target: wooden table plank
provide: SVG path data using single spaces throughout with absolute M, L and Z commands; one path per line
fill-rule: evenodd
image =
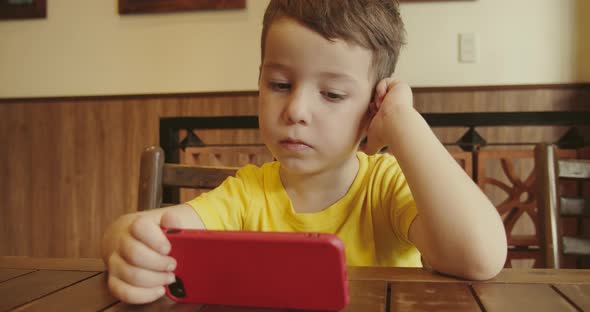
M 564 285 L 566 284 L 559 285 L 555 285 L 556 288 L 571 301 L 579 308 L 583 311 L 590 311 L 590 281 L 589 284 L 583 285 Z
M 218 305 L 207 305 L 202 308 L 199 312 L 295 312 L 299 310 L 277 309 L 266 308 L 246 307 L 228 306 Z M 314 312 L 312 311 L 305 311 L 308 312 Z
M 33 272 L 34 272 L 34 270 L 26 269 L 0 269 L 0 283 L 19 276 Z
M 496 278 L 484 282 L 495 283 L 528 283 L 551 284 L 587 284 L 590 279 L 590 270 L 573 270 L 563 269 L 559 270 L 547 269 L 504 269 Z M 471 283 L 471 281 L 429 272 L 421 268 L 364 267 L 348 267 L 349 280 L 372 280 L 430 282 L 451 283 Z M 42 258 L 7 256 L 0 256 L 0 268 L 23 269 L 77 270 L 102 272 L 106 269 L 101 259 L 91 258 Z
M 371 280 L 398 281 L 412 281 L 429 282 L 452 283 L 462 282 L 456 278 L 444 276 L 439 274 L 434 274 L 422 268 L 407 268 L 385 267 L 348 267 L 347 270 L 349 281 L 358 280 Z M 470 281 L 464 281 L 467 283 Z
M 559 311 L 563 312 L 568 311 L 577 311 L 577 309 L 573 306 L 563 297 L 549 285 L 529 284 L 504 284 L 482 283 L 472 285 L 486 311 L 519 311 Z
M 371 312 L 384 311 L 386 305 L 387 291 L 387 282 L 383 281 L 351 281 L 349 285 L 350 303 L 343 311 L 356 311 Z M 154 303 L 145 305 L 131 305 L 120 303 L 106 310 L 107 312 L 132 311 L 162 311 L 166 310 L 179 311 L 221 312 L 254 312 L 258 311 L 273 312 L 286 312 L 295 310 L 279 309 L 271 309 L 214 305 L 195 305 L 177 304 L 165 296 Z
M 104 309 L 118 302 L 109 292 L 106 286 L 106 276 L 103 272 L 97 275 L 70 286 L 18 308 L 16 311 L 66 311 L 74 309 L 80 311 L 96 311 Z
M 23 269 L 38 269 L 57 270 L 88 271 L 93 271 L 98 272 L 105 271 L 105 267 L 103 261 L 97 258 L 39 258 L 31 257 L 9 256 L 0 256 L 0 268 Z
M 495 278 L 477 283 L 522 283 L 545 284 L 588 284 L 590 280 L 590 270 L 570 269 L 503 269 Z M 420 268 L 380 267 L 349 267 L 348 272 L 349 280 L 380 280 L 401 282 L 405 281 L 412 282 L 462 283 L 470 284 L 472 281 L 430 272 L 424 269 Z
M 460 283 L 444 283 L 422 282 L 391 282 L 391 295 L 390 311 L 482 311 L 474 297 L 468 284 Z
M 525 283 L 548 284 L 588 284 L 590 280 L 590 270 L 569 269 L 503 269 L 497 277 L 485 282 L 490 283 Z
M 165 296 L 156 301 L 152 303 L 140 305 L 134 305 L 128 304 L 121 302 L 105 310 L 105 312 L 137 311 L 155 312 L 162 311 L 175 311 L 179 312 L 190 311 L 200 311 L 203 305 L 193 304 L 185 304 L 177 303 Z
M 349 291 L 350 301 L 346 308 L 341 311 L 351 312 L 354 311 L 379 312 L 384 311 L 386 307 L 387 295 L 387 281 L 349 281 Z
M 14 308 L 75 283 L 90 277 L 96 274 L 96 272 L 64 271 L 37 271 L 0 283 L 0 311 Z

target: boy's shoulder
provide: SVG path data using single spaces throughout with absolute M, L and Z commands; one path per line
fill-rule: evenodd
M 389 167 L 400 167 L 395 157 L 388 153 L 379 153 L 371 155 L 368 155 L 360 150 L 358 153 L 357 151 L 357 156 L 361 164 L 366 164 L 368 169 L 372 170 L 381 168 L 382 169 Z
M 370 184 L 380 187 L 387 187 L 390 183 L 397 184 L 405 181 L 405 177 L 397 160 L 393 155 L 386 153 L 380 153 L 372 155 L 368 155 L 363 152 L 358 152 L 357 155 L 360 161 L 359 174 L 364 177 L 365 184 Z

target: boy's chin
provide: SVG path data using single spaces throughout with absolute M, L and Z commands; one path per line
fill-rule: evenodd
M 284 173 L 297 174 L 299 175 L 312 174 L 316 173 L 322 169 L 322 166 L 314 162 L 309 160 L 288 158 L 284 159 L 278 159 L 281 169 Z

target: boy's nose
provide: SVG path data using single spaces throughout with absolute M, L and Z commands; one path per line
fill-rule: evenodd
M 301 124 L 305 125 L 309 124 L 311 116 L 310 111 L 308 106 L 310 102 L 306 98 L 305 94 L 302 92 L 292 92 L 286 107 L 284 111 L 284 119 L 290 124 Z

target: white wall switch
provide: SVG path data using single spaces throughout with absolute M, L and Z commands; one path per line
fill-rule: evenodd
M 459 33 L 459 61 L 462 63 L 476 63 L 478 60 L 478 39 L 475 33 Z

